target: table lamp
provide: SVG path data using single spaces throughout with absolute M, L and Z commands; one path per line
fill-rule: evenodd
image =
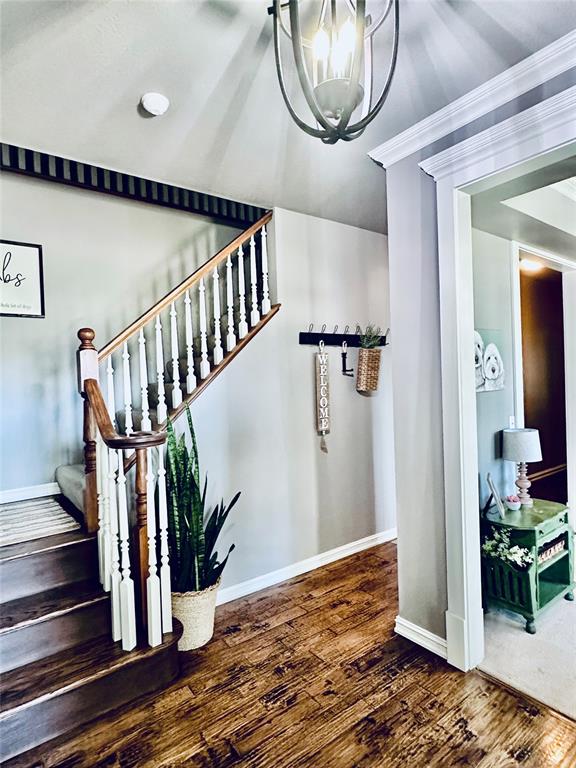
M 538 429 L 503 429 L 503 459 L 514 462 L 518 464 L 518 473 L 516 484 L 519 490 L 519 496 L 522 506 L 533 507 L 533 501 L 528 492 L 531 483 L 527 476 L 527 463 L 542 461 L 542 456 Z

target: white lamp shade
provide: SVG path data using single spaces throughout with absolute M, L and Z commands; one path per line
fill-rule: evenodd
M 542 455 L 538 429 L 530 429 L 503 429 L 503 459 L 518 463 L 521 462 L 529 463 L 541 461 Z

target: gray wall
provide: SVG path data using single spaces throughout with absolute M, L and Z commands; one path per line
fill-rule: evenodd
M 237 545 L 223 579 L 224 588 L 267 573 L 350 542 L 395 527 L 395 513 L 390 358 L 391 346 L 383 351 L 380 389 L 374 397 L 364 397 L 355 392 L 354 380 L 340 374 L 340 348 L 329 348 L 331 415 L 331 433 L 327 438 L 328 454 L 321 452 L 314 420 L 315 389 L 313 347 L 298 345 L 298 334 L 313 322 L 316 328 L 361 324 L 388 325 L 387 242 L 384 235 L 276 208 L 269 239 L 274 251 L 280 312 L 193 405 L 192 412 L 197 433 L 202 473 L 207 472 L 210 504 L 241 490 L 242 496 L 225 529 L 221 545 L 223 550 L 233 541 Z M 348 365 L 356 367 L 357 351 L 349 351 Z
M 489 471 L 502 497 L 514 491 L 515 468 L 513 464 L 501 459 L 501 430 L 509 426 L 510 417 L 515 417 L 512 283 L 511 270 L 511 242 L 473 228 L 472 237 L 474 293 L 474 316 L 476 329 L 496 331 L 505 371 L 504 390 L 480 392 L 476 395 L 477 405 L 479 484 L 481 506 L 485 503 L 490 494 L 486 481 L 486 476 Z
M 97 346 L 102 346 L 236 235 L 237 230 L 210 223 L 184 213 L 68 188 L 4 173 L 1 177 L 0 215 L 3 239 L 39 243 L 43 245 L 46 319 L 0 318 L 1 367 L 0 374 L 0 491 L 51 482 L 57 465 L 77 461 L 81 456 L 82 404 L 76 389 L 75 354 L 78 344 L 75 332 L 84 325 L 95 328 Z
M 445 613 L 447 606 L 443 470 L 439 298 L 436 204 L 435 183 L 417 166 L 420 161 L 575 84 L 576 70 L 571 70 L 497 110 L 391 166 L 386 173 L 387 190 L 393 368 L 397 507 L 398 511 L 400 616 L 445 638 Z

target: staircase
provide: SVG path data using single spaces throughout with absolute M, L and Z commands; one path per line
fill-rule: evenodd
M 86 327 L 78 332 L 81 343 L 78 353 L 78 383 L 84 403 L 84 466 L 59 467 L 56 475 L 64 497 L 82 512 L 82 529 L 0 547 L 0 577 L 3 589 L 0 620 L 0 670 L 3 674 L 3 697 L 0 715 L 0 759 L 4 761 L 137 698 L 166 686 L 178 673 L 177 643 L 182 629 L 171 613 L 165 447 L 167 419 L 174 421 L 281 308 L 270 303 L 266 226 L 272 217 L 270 212 L 240 235 L 99 351 L 94 347 L 95 332 Z

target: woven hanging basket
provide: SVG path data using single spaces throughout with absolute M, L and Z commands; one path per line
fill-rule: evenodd
M 172 592 L 172 608 L 173 616 L 179 620 L 183 626 L 183 633 L 178 645 L 178 650 L 185 651 L 201 647 L 208 643 L 213 636 L 217 591 L 220 583 L 219 581 L 214 585 L 199 592 L 194 591 L 182 593 Z
M 376 391 L 378 387 L 381 353 L 381 349 L 371 348 L 373 349 L 360 348 L 358 358 L 356 388 L 358 392 L 369 392 Z

